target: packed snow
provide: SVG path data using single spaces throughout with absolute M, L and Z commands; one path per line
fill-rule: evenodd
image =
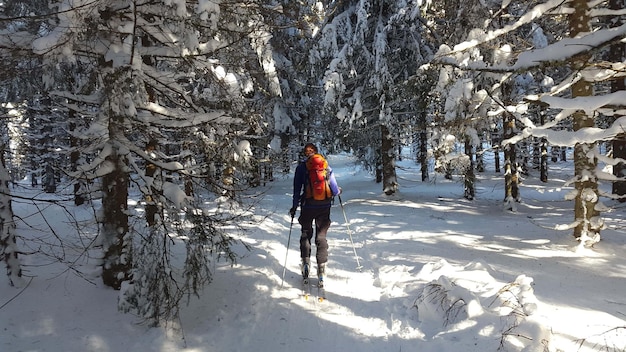
M 521 186 L 522 201 L 513 212 L 503 210 L 503 174 L 493 172 L 493 164 L 480 174 L 475 201 L 464 200 L 461 179 L 448 180 L 433 172 L 430 182 L 419 181 L 419 166 L 407 158 L 397 163 L 401 188 L 395 196 L 385 196 L 371 175 L 359 168 L 352 157 L 343 154 L 328 156 L 343 193 L 332 209 L 333 223 L 329 232 L 330 257 L 327 274 L 327 301 L 303 300 L 300 280 L 298 242 L 300 226 L 287 215 L 291 204 L 291 175 L 277 175 L 275 180 L 258 189 L 260 200 L 256 207 L 260 221 L 239 239 L 251 248 L 236 247 L 242 258 L 233 266 L 225 262 L 215 262 L 214 279 L 198 299 L 193 297 L 182 309 L 180 320 L 155 328 L 140 324 L 140 318 L 116 311 L 118 292 L 103 286 L 84 248 L 93 230 L 91 206 L 73 207 L 64 195 L 55 196 L 61 203 L 14 201 L 26 287 L 10 287 L 5 275 L 0 280 L 0 351 L 94 352 L 133 351 L 187 352 L 266 351 L 373 351 L 477 351 L 626 351 L 626 242 L 624 204 L 604 200 L 610 211 L 603 212 L 607 226 L 595 248 L 581 248 L 568 231 L 557 231 L 558 226 L 573 221 L 573 202 L 563 198 L 572 189 L 563 185 L 573 174 L 571 161 L 550 163 L 550 181 L 544 185 L 536 176 L 526 178 Z M 50 200 L 51 196 L 25 182 L 11 187 L 13 194 Z M 81 243 L 76 234 L 76 224 L 83 235 Z M 288 262 L 282 287 L 285 256 Z

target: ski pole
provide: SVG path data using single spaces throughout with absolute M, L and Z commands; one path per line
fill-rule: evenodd
M 291 219 L 290 229 L 289 232 L 287 245 L 285 259 L 282 275 L 281 285 L 281 289 L 283 287 L 285 274 L 286 270 L 287 260 L 290 243 L 291 233 L 292 233 L 293 221 L 294 217 L 292 214 Z
M 357 264 L 357 270 L 361 271 L 362 267 L 359 262 L 359 260 L 353 240 L 352 236 L 352 232 L 349 226 L 349 224 L 344 207 L 342 200 L 340 195 L 338 195 L 343 214 L 346 224 L 350 240 L 355 257 Z

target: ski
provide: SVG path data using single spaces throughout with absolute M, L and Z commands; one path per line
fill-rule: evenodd
M 302 295 L 305 300 L 308 300 L 311 294 L 311 289 L 309 275 L 309 264 L 303 262 L 302 264 L 301 262 L 302 282 L 302 291 L 303 291 Z
M 311 290 L 310 281 L 308 278 L 304 278 L 302 281 L 302 298 L 303 296 L 304 300 L 308 300 L 311 294 Z
M 317 289 L 317 298 L 319 302 L 324 302 L 326 299 L 326 293 L 323 280 L 319 280 L 318 282 Z
M 318 264 L 317 273 L 318 280 L 317 285 L 317 298 L 318 302 L 323 302 L 326 298 L 326 294 L 324 284 L 324 280 L 326 269 L 326 263 L 320 263 L 322 264 Z
M 309 272 L 307 264 L 301 264 L 301 268 L 303 276 L 302 281 L 302 292 L 301 296 L 306 300 L 310 299 L 312 292 L 312 287 L 313 285 L 310 278 L 308 276 Z M 317 302 L 322 302 L 326 300 L 326 294 L 323 277 L 318 277 L 317 282 L 315 285 L 317 289 L 316 292 L 316 298 L 315 296 Z

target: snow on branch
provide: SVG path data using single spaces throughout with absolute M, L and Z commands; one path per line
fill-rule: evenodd
M 551 125 L 537 126 L 533 125 L 528 119 L 524 119 L 526 126 L 520 134 L 511 138 L 502 141 L 502 145 L 513 144 L 529 137 L 546 138 L 547 142 L 556 146 L 573 146 L 578 143 L 587 143 L 591 144 L 600 141 L 608 141 L 612 140 L 618 135 L 626 132 L 626 117 L 622 117 L 615 120 L 610 127 L 605 129 L 594 127 L 583 128 L 577 131 L 553 130 Z M 570 112 L 574 109 L 568 109 Z
M 235 124 L 242 123 L 241 119 L 235 118 L 227 115 L 225 111 L 221 110 L 209 112 L 194 113 L 184 112 L 177 109 L 173 109 L 154 103 L 150 103 L 142 108 L 152 114 L 139 114 L 138 118 L 143 118 L 147 123 L 164 127 L 180 128 L 197 126 L 205 123 L 226 124 Z
M 532 49 L 519 54 L 515 63 L 511 65 L 504 63 L 491 65 L 481 60 L 477 61 L 468 61 L 464 53 L 471 49 L 490 42 L 522 26 L 530 23 L 544 14 L 562 5 L 562 0 L 555 0 L 539 5 L 520 18 L 517 22 L 504 28 L 488 32 L 483 35 L 456 45 L 452 50 L 446 46 L 442 46 L 431 63 L 449 65 L 463 69 L 488 72 L 511 72 L 528 70 L 534 68 L 547 66 L 553 63 L 566 61 L 580 54 L 621 40 L 626 34 L 626 23 L 618 27 L 602 29 L 573 38 L 564 38 L 554 43 L 541 48 Z

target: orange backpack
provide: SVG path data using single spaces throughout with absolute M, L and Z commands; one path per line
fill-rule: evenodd
M 307 174 L 307 178 L 305 190 L 305 198 L 312 198 L 315 200 L 324 200 L 332 198 L 332 192 L 330 188 L 328 177 L 328 163 L 321 154 L 313 154 L 306 162 Z

